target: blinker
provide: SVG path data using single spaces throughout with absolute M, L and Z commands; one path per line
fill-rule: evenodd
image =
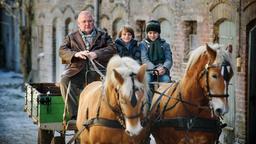
M 137 102 L 136 96 L 134 91 L 133 94 L 131 98 L 131 104 L 134 108 L 136 106 Z
M 231 74 L 230 69 L 230 65 L 226 64 L 222 64 L 221 69 L 221 74 L 223 77 L 225 81 L 229 81 L 229 77 L 230 79 L 229 75 Z
M 135 94 L 136 88 L 135 89 L 134 77 L 137 75 L 133 73 L 131 74 L 130 74 L 132 81 L 132 85 L 133 83 L 132 88 L 133 88 L 131 100 L 131 104 L 134 108 L 137 104 L 137 99 Z

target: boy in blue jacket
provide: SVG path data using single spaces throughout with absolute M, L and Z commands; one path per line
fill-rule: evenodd
M 149 72 L 149 82 L 156 81 L 157 76 L 158 77 L 158 81 L 161 82 L 170 82 L 171 80 L 170 76 L 169 75 L 170 68 L 171 68 L 173 63 L 172 58 L 172 53 L 170 47 L 170 46 L 165 40 L 160 38 L 161 29 L 159 21 L 155 20 L 151 20 L 147 23 L 146 30 L 147 35 L 146 37 L 140 44 L 139 46 L 141 50 L 141 57 L 142 63 L 146 63 L 148 67 L 148 69 L 152 70 L 156 70 L 152 72 Z

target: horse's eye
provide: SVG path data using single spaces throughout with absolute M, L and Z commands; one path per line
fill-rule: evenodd
M 213 74 L 212 77 L 216 79 L 218 78 L 217 74 Z

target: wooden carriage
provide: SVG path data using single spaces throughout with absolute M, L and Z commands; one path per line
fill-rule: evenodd
M 59 86 L 57 84 L 53 83 L 25 83 L 25 100 L 24 111 L 26 111 L 28 115 L 32 119 L 33 123 L 38 125 L 38 144 L 51 143 L 63 143 L 65 136 L 61 134 L 57 137 L 54 137 L 54 133 L 57 132 L 61 132 L 63 129 L 63 121 L 64 103 L 63 99 L 61 95 Z M 68 127 L 68 130 L 73 130 L 76 128 L 72 127 Z M 66 118 L 68 121 L 68 114 Z

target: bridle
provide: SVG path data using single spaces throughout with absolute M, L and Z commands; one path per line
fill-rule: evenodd
M 224 63 L 220 65 L 221 69 L 222 73 L 221 75 L 222 75 L 226 84 L 225 93 L 227 94 L 212 94 L 210 90 L 209 77 L 209 69 L 214 68 L 218 68 L 219 66 L 219 65 L 213 64 L 209 65 L 211 64 L 206 64 L 205 68 L 202 72 L 199 78 L 199 80 L 204 76 L 202 75 L 206 75 L 206 97 L 207 95 L 209 99 L 212 99 L 214 97 L 224 98 L 228 98 L 229 97 L 228 90 L 229 78 L 229 74 L 228 67 L 230 67 L 230 65 L 226 63 Z
M 142 114 L 143 109 L 145 104 L 143 103 L 140 109 L 140 112 L 136 114 L 132 115 L 128 115 L 124 113 L 121 105 L 122 101 L 121 99 L 123 98 L 121 94 L 120 96 L 120 88 L 115 88 L 115 93 L 116 99 L 118 102 L 117 106 L 115 106 L 115 107 L 110 104 L 109 101 L 107 102 L 109 107 L 110 107 L 112 111 L 116 114 L 118 120 L 123 127 L 123 128 L 127 127 L 125 125 L 125 119 L 135 119 L 141 116 Z M 130 102 L 133 108 L 134 107 L 136 106 L 138 102 L 136 96 L 136 92 L 141 90 L 137 88 L 136 88 L 134 80 L 136 75 L 135 73 L 131 73 L 129 76 L 131 77 L 132 83 L 132 94 Z

